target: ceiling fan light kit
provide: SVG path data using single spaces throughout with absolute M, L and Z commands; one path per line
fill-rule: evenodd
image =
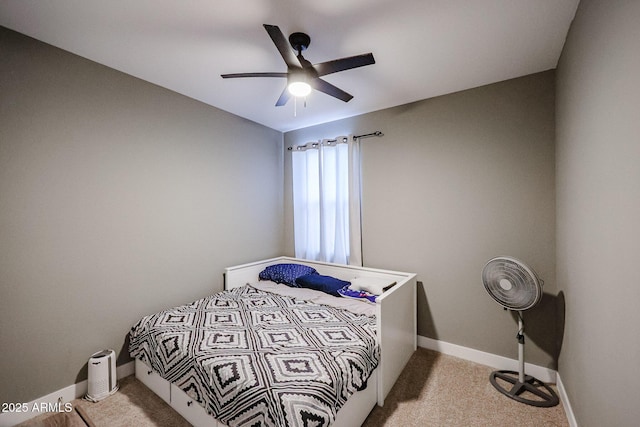
M 290 94 L 296 97 L 305 97 L 310 94 L 312 89 L 308 82 L 305 74 L 301 72 L 294 72 L 296 71 L 288 73 L 288 84 L 287 88 Z
M 364 66 L 374 64 L 375 60 L 372 53 L 363 54 L 324 62 L 316 64 L 312 64 L 302 56 L 302 52 L 307 49 L 310 43 L 310 38 L 307 34 L 299 32 L 292 33 L 287 40 L 277 26 L 264 24 L 265 29 L 269 35 L 287 66 L 287 72 L 264 72 L 221 74 L 222 78 L 266 77 L 277 78 L 287 78 L 288 82 L 275 105 L 280 106 L 285 105 L 291 96 L 298 97 L 306 97 L 314 89 L 346 102 L 350 101 L 354 96 L 322 79 L 321 77 L 330 74 Z
M 517 335 L 519 371 L 502 370 L 492 372 L 490 376 L 490 382 L 501 393 L 519 402 L 539 407 L 549 407 L 556 406 L 559 402 L 558 396 L 548 385 L 533 377 L 525 374 L 524 349 L 525 340 L 524 333 L 524 322 L 522 312 L 536 305 L 542 298 L 542 289 L 544 282 L 538 278 L 534 271 L 523 262 L 514 258 L 501 256 L 493 258 L 487 262 L 482 271 L 482 280 L 486 291 L 492 298 L 506 310 L 517 311 L 518 317 L 518 331 Z
M 304 97 L 310 94 L 311 90 L 311 86 L 307 83 L 303 81 L 294 81 L 289 83 L 288 88 L 289 93 L 294 96 L 299 97 Z

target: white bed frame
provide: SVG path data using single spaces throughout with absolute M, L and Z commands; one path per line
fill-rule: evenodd
M 396 285 L 384 292 L 376 301 L 377 339 L 381 349 L 380 363 L 368 381 L 367 388 L 354 394 L 339 411 L 332 427 L 351 427 L 361 425 L 376 404 L 383 406 L 386 397 L 411 356 L 417 348 L 417 327 L 415 274 L 402 272 L 326 263 L 287 257 L 279 257 L 271 259 L 225 268 L 225 290 L 231 289 L 256 282 L 261 271 L 268 266 L 280 263 L 295 263 L 311 266 L 321 274 L 349 281 L 357 277 L 382 278 L 395 281 Z M 142 361 L 136 359 L 136 377 L 170 405 L 193 425 L 205 427 L 223 427 L 225 426 L 206 413 L 203 407 L 197 404 L 176 386 L 172 385 L 155 373 Z

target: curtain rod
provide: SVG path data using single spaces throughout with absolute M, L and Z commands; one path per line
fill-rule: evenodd
M 372 137 L 381 137 L 385 135 L 380 131 L 375 131 L 375 132 L 364 134 L 358 135 L 354 135 L 352 140 L 361 139 Z M 325 140 L 330 143 L 334 143 L 337 142 L 337 138 L 332 140 Z M 295 148 L 292 146 L 287 148 L 288 151 L 291 151 Z M 318 144 L 313 142 L 314 146 Z M 299 147 L 304 147 L 304 145 L 302 146 L 296 146 Z
M 354 135 L 353 137 L 354 141 L 356 139 L 361 139 L 371 137 L 381 137 L 385 135 L 383 133 L 379 131 L 376 131 L 371 133 L 359 135 Z

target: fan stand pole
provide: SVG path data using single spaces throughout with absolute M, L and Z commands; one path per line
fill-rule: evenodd
M 548 385 L 533 377 L 525 374 L 524 349 L 524 324 L 522 312 L 518 311 L 518 331 L 517 338 L 518 342 L 519 372 L 504 370 L 491 372 L 490 382 L 501 393 L 519 402 L 539 407 L 550 407 L 555 406 L 559 403 L 559 399 L 556 393 Z M 531 398 L 522 396 L 523 392 L 528 392 L 527 395 Z
M 518 343 L 519 369 L 519 382 L 524 384 L 525 380 L 525 376 L 524 371 L 525 373 L 524 342 L 524 324 L 522 314 L 522 312 L 518 312 L 518 328 L 519 328 L 517 336 Z

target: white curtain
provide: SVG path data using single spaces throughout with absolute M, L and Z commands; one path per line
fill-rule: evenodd
M 339 136 L 333 140 L 327 139 L 317 143 L 311 143 L 293 150 L 292 155 L 293 198 L 294 204 L 294 240 L 296 257 L 336 263 L 361 265 L 360 208 L 360 170 L 359 143 L 350 137 Z

